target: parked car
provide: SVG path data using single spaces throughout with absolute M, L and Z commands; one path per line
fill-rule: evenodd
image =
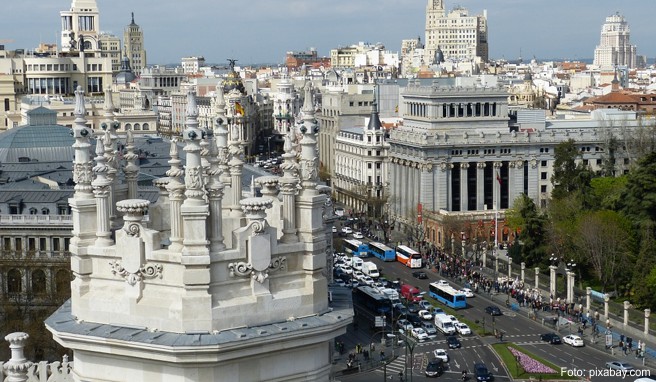
M 547 342 L 551 344 L 562 344 L 560 336 L 555 333 L 545 333 L 540 336 L 540 339 Z
M 432 315 L 428 310 L 423 309 L 418 312 L 419 317 L 420 317 L 424 320 L 432 320 L 433 316 Z
M 410 313 L 406 315 L 407 320 L 415 327 L 421 326 L 421 325 L 423 321 L 417 314 Z
M 444 367 L 443 362 L 441 359 L 434 359 L 429 361 L 426 367 L 425 372 L 426 377 L 437 377 L 441 375 L 444 371 Z
M 460 348 L 461 346 L 461 344 L 459 340 L 454 336 L 448 336 L 446 339 L 447 343 L 449 348 L 452 349 Z
M 634 368 L 632 365 L 626 362 L 618 361 L 610 361 L 605 363 L 606 368 L 610 369 L 627 371 L 629 370 L 633 370 Z
M 363 239 L 364 237 L 364 235 L 360 232 L 354 232 L 353 235 L 354 238 L 357 239 Z
M 433 307 L 433 310 L 432 308 L 431 312 L 434 316 L 439 314 L 443 314 L 445 313 L 442 308 L 437 307 Z
M 456 332 L 457 332 L 462 335 L 469 335 L 471 334 L 471 330 L 468 326 L 467 324 L 458 322 L 460 323 L 458 323 L 455 324 Z
M 576 335 L 566 335 L 568 336 L 564 336 L 562 341 L 566 344 L 568 344 L 574 347 L 580 347 L 584 346 L 584 344 L 582 338 Z
M 416 271 L 412 273 L 413 277 L 420 279 L 428 279 L 428 277 L 426 273 L 422 271 Z
M 408 311 L 411 313 L 418 313 L 421 309 L 421 307 L 416 303 L 409 303 L 407 306 Z
M 449 361 L 449 357 L 446 350 L 444 349 L 435 349 L 433 352 L 433 356 L 438 359 L 440 359 L 445 363 Z
M 353 232 L 352 228 L 346 226 L 342 228 L 342 232 L 346 234 L 352 234 Z
M 429 302 L 425 300 L 421 300 L 423 301 L 419 301 L 418 304 L 421 308 L 426 310 L 431 311 L 433 307 L 430 302 Z
M 406 319 L 401 319 L 397 321 L 397 327 L 405 331 L 409 331 L 413 329 L 413 325 Z
M 429 338 L 433 338 L 437 336 L 437 330 L 433 323 L 431 322 L 424 321 L 423 323 L 422 321 L 422 326 L 426 332 L 429 337 Z
M 486 313 L 491 315 L 492 316 L 498 316 L 502 315 L 502 313 L 499 307 L 495 306 L 489 306 L 485 308 L 485 311 Z
M 427 334 L 423 328 L 418 327 L 412 329 L 411 332 L 412 337 L 416 338 L 417 340 L 422 342 L 428 339 L 428 335 Z
M 481 382 L 490 381 L 494 380 L 492 375 L 488 370 L 484 363 L 476 363 L 474 366 L 474 370 L 475 380 Z

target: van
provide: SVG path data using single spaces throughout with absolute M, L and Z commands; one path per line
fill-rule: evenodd
M 439 330 L 445 334 L 449 335 L 454 334 L 456 330 L 451 318 L 444 314 L 437 314 L 434 318 L 435 327 Z
M 422 301 L 422 297 L 418 294 L 420 293 L 419 289 L 409 284 L 403 284 L 401 287 L 400 295 L 408 301 L 415 302 Z
M 384 288 L 380 290 L 381 293 L 387 297 L 392 301 L 397 300 L 399 300 L 399 294 L 395 289 L 389 288 Z
M 362 273 L 372 278 L 377 278 L 380 276 L 379 272 L 375 263 L 371 262 L 364 262 L 362 265 L 362 270 L 361 268 Z
M 363 260 L 361 258 L 353 256 L 351 260 L 351 267 L 355 270 L 362 271 Z

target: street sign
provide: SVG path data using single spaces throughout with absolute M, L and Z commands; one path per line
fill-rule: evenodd
M 385 325 L 385 316 L 376 316 L 375 319 L 375 327 L 384 327 Z

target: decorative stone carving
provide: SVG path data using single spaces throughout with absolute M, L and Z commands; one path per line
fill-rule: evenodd
M 27 381 L 27 370 L 34 364 L 25 358 L 24 351 L 24 347 L 29 336 L 27 333 L 21 332 L 13 332 L 4 337 L 10 344 L 11 354 L 11 359 L 3 365 L 3 369 L 6 370 L 7 377 L 4 381 L 11 382 L 18 382 Z
M 114 260 L 109 263 L 113 274 L 117 274 L 125 279 L 129 285 L 133 286 L 145 279 L 150 279 L 158 277 L 161 278 L 162 276 L 162 265 L 158 264 L 150 264 L 148 263 L 141 266 L 140 268 L 133 272 L 127 271 L 120 262 Z
M 486 165 L 486 162 L 478 162 L 476 165 L 478 169 L 485 169 Z
M 141 221 L 147 210 L 150 203 L 149 201 L 140 199 L 128 199 L 117 202 L 117 207 L 118 211 L 124 213 L 124 225 L 123 230 L 130 236 L 139 237 L 142 229 Z
M 265 209 L 270 209 L 272 206 L 272 200 L 269 198 L 261 198 L 253 197 L 240 200 L 241 207 L 246 216 L 249 221 L 250 222 L 246 225 L 251 227 L 256 234 L 264 232 L 267 226 Z
M 255 270 L 252 264 L 244 262 L 228 263 L 228 267 L 231 277 L 250 277 L 261 284 L 269 277 L 269 273 L 286 270 L 287 260 L 285 256 L 282 256 L 273 258 L 266 269 L 262 271 Z

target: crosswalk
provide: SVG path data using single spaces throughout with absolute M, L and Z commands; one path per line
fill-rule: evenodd
M 376 369 L 376 373 L 382 374 L 385 372 L 389 376 L 393 376 L 397 375 L 401 372 L 405 372 L 405 367 L 406 359 L 405 354 L 397 357 L 394 361 L 390 362 L 386 367 L 386 371 L 381 368 Z

